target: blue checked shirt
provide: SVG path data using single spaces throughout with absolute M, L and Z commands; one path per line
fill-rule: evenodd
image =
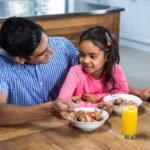
M 7 103 L 10 104 L 14 104 L 23 106 L 28 105 L 34 105 L 46 102 L 47 98 L 50 102 L 51 101 L 56 99 L 59 93 L 59 91 L 65 79 L 67 74 L 70 67 L 77 64 L 78 62 L 78 52 L 71 42 L 70 42 L 66 39 L 62 37 L 49 37 L 49 46 L 54 52 L 54 53 L 51 57 L 49 63 L 45 64 L 29 65 L 23 65 L 16 62 L 13 59 L 8 53 L 4 51 L 0 51 L 0 92 L 6 93 L 7 97 Z

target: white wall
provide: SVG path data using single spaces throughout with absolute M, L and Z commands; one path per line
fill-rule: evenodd
M 144 51 L 150 52 L 150 0 L 82 0 L 85 1 L 108 5 L 121 7 L 125 8 L 125 11 L 121 12 L 120 21 L 120 45 L 121 45 L 139 50 Z

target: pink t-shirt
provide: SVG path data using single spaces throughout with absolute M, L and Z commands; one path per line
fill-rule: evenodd
M 71 97 L 74 96 L 81 96 L 81 98 L 83 94 L 97 94 L 99 99 L 98 101 L 101 102 L 105 96 L 110 94 L 104 88 L 104 82 L 103 84 L 104 78 L 104 73 L 101 78 L 97 80 L 93 79 L 90 74 L 87 73 L 82 70 L 82 66 L 81 65 L 77 65 L 72 67 L 71 67 L 69 71 L 65 81 L 61 89 L 58 97 L 61 98 L 63 98 L 69 101 L 71 101 Z M 113 75 L 117 84 L 115 84 L 115 88 L 117 89 L 115 94 L 119 93 L 123 93 L 125 94 L 129 92 L 127 81 L 123 71 L 121 67 L 117 64 L 115 64 L 113 68 Z M 88 103 L 82 99 L 82 101 L 76 105 L 77 109 L 79 107 L 97 107 L 97 104 L 99 103 L 94 104 Z

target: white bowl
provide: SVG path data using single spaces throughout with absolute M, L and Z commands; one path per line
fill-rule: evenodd
M 138 97 L 130 94 L 113 94 L 115 95 L 111 95 L 105 96 L 103 100 L 106 102 L 109 101 L 116 101 L 114 100 L 120 97 L 127 100 L 131 100 L 138 105 L 138 106 L 142 104 L 142 100 Z M 114 105 L 113 107 L 113 111 L 117 114 L 121 114 L 121 106 Z
M 104 118 L 104 119 L 100 121 L 90 122 L 84 122 L 72 120 L 70 117 L 72 114 L 67 118 L 69 119 L 71 124 L 76 127 L 84 131 L 92 131 L 97 129 L 103 125 L 105 121 L 109 118 L 109 114 L 105 111 L 101 109 L 95 108 L 83 107 L 85 108 L 76 108 L 75 111 L 82 110 L 87 111 L 94 112 L 95 109 L 101 113 Z

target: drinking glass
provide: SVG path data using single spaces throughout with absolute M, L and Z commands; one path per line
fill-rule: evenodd
M 137 121 L 138 108 L 137 104 L 134 104 L 122 103 L 121 118 L 122 134 L 124 139 L 131 139 L 135 138 L 136 135 Z

